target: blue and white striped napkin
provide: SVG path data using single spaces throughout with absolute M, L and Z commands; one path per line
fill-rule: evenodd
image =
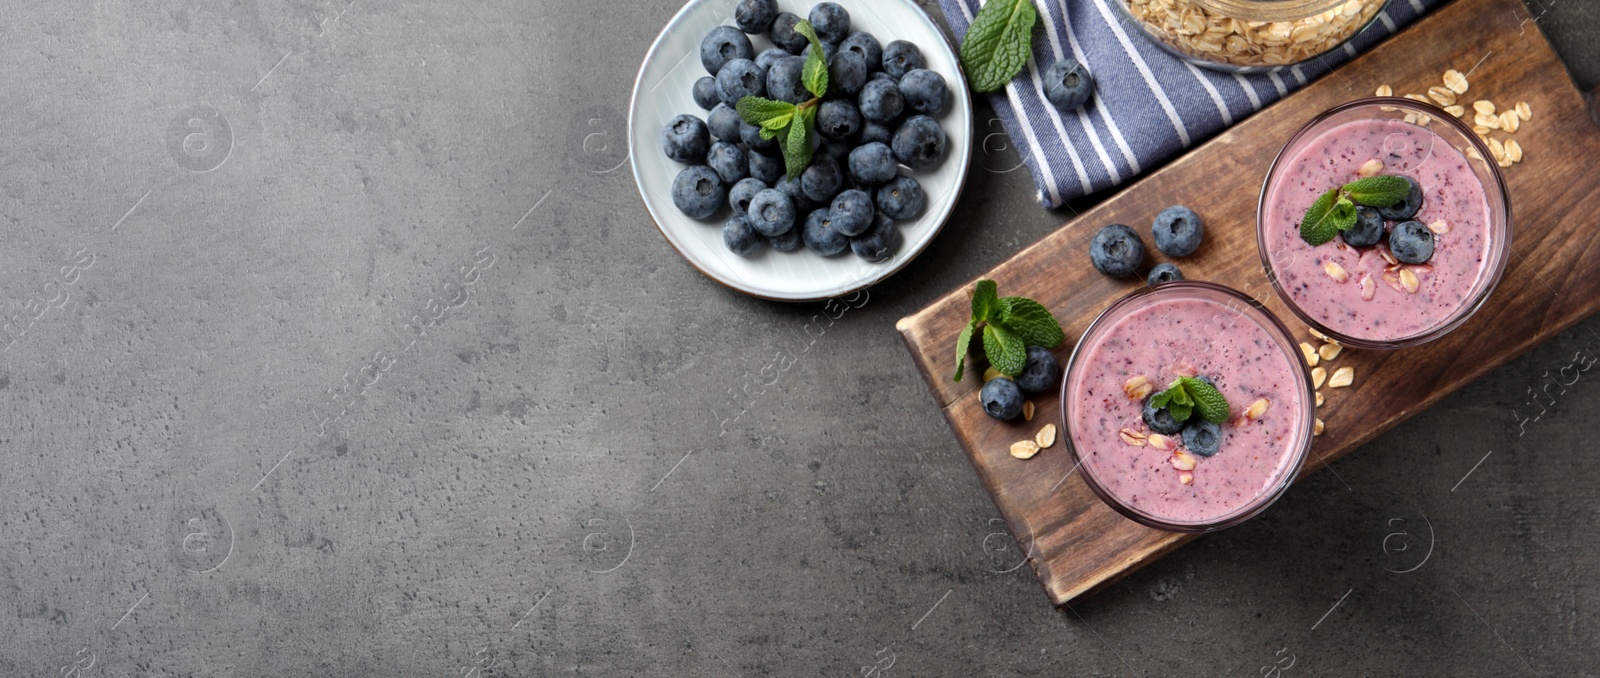
M 1128 182 L 1147 169 L 1215 134 L 1384 39 L 1444 0 L 1391 0 L 1375 22 L 1343 48 L 1309 64 L 1270 74 L 1234 75 L 1198 68 L 1161 50 L 1121 17 L 1111 3 L 1125 0 L 1034 0 L 1041 16 L 1035 31 L 1033 58 L 1025 70 L 1002 91 L 990 96 L 993 106 L 1035 180 L 1041 204 L 1052 209 L 1074 198 Z M 1057 111 L 1043 97 L 1040 74 L 1059 58 L 1071 56 L 1084 63 L 1097 82 L 1097 93 L 1088 107 L 1064 114 Z M 982 3 L 978 0 L 938 0 L 958 44 Z M 1361 95 L 1371 94 L 1363 83 Z

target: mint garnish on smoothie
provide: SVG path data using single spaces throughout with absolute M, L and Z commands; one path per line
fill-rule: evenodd
M 1314 246 L 1329 242 L 1341 232 L 1357 224 L 1357 206 L 1380 208 L 1390 207 L 1405 200 L 1412 187 L 1411 181 L 1402 176 L 1380 175 L 1360 179 L 1323 193 L 1307 210 L 1300 226 L 1300 234 L 1303 240 Z

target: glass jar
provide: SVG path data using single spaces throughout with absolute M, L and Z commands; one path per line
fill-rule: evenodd
M 1341 47 L 1370 24 L 1386 4 L 1387 0 L 1112 0 L 1124 17 L 1161 48 L 1196 65 L 1222 71 L 1243 73 L 1275 71 L 1310 61 Z

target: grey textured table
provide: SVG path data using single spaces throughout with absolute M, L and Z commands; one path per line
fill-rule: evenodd
M 190 2 L 18 4 L 0 27 L 0 176 L 6 244 L 0 270 L 8 327 L 0 375 L 0 676 L 1069 675 L 1593 675 L 1600 580 L 1592 435 L 1600 400 L 1591 376 L 1530 404 L 1577 351 L 1600 348 L 1600 319 L 1588 321 L 1301 484 L 1261 519 L 1199 541 L 1072 609 L 1051 608 L 1002 527 L 891 328 L 896 319 L 1054 228 L 1070 214 L 1041 212 L 1012 150 L 985 146 L 955 219 L 921 258 L 811 340 L 803 328 L 822 305 L 775 305 L 724 291 L 681 262 L 645 218 L 627 169 L 623 125 L 633 72 L 676 2 Z M 1577 0 L 1530 0 L 1530 8 L 1586 88 L 1600 82 L 1600 8 Z

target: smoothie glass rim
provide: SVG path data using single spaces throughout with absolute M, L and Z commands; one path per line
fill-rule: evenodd
M 1398 97 L 1364 97 L 1336 105 L 1312 118 L 1289 137 L 1272 162 L 1264 178 L 1258 199 L 1256 232 L 1258 251 L 1264 272 L 1276 293 L 1290 311 L 1313 329 L 1347 347 L 1377 350 L 1391 350 L 1424 344 L 1446 335 L 1466 322 L 1481 308 L 1499 285 L 1509 261 L 1512 235 L 1512 208 L 1510 194 L 1503 175 L 1487 145 L 1464 123 L 1440 108 L 1429 103 Z M 1484 271 L 1484 284 L 1474 297 L 1467 300 L 1447 319 L 1428 329 L 1409 336 L 1392 339 L 1376 339 L 1351 336 L 1327 326 L 1304 310 L 1281 284 L 1273 264 L 1266 238 L 1266 215 L 1269 192 L 1281 166 L 1288 162 L 1291 150 L 1298 152 L 1314 133 L 1323 131 L 1323 126 L 1340 114 L 1365 109 L 1386 114 L 1365 116 L 1365 119 L 1397 119 L 1388 114 L 1400 111 L 1428 116 L 1432 120 L 1439 121 L 1477 151 L 1486 175 L 1494 180 L 1491 187 L 1476 170 L 1472 175 L 1483 187 L 1488 211 L 1490 247 Z M 1423 127 L 1446 143 L 1457 147 L 1437 129 Z M 1492 189 L 1498 190 L 1499 210 L 1490 194 Z M 1468 164 L 1471 168 L 1473 160 L 1469 157 Z
M 1166 283 L 1133 291 L 1109 305 L 1098 314 L 1081 336 L 1064 367 L 1060 396 L 1063 443 L 1075 469 L 1088 487 L 1103 502 L 1123 516 L 1148 527 L 1173 532 L 1200 533 L 1215 531 L 1239 524 L 1257 515 L 1279 499 L 1298 476 L 1310 451 L 1314 436 L 1315 394 L 1310 375 L 1292 335 L 1279 319 L 1259 301 L 1228 286 L 1207 281 L 1185 280 Z M 1292 369 L 1297 370 L 1301 386 L 1299 414 L 1301 421 L 1297 431 L 1297 442 L 1291 441 L 1283 453 L 1291 457 L 1283 468 L 1281 476 L 1245 505 L 1228 514 L 1202 521 L 1180 522 L 1143 512 L 1128 505 L 1099 483 L 1091 466 L 1084 464 L 1074 443 L 1072 417 L 1075 400 L 1071 398 L 1074 375 L 1087 347 L 1108 327 L 1109 319 L 1119 319 L 1127 314 L 1118 313 L 1130 306 L 1152 303 L 1165 297 L 1194 298 L 1193 292 L 1217 294 L 1243 304 L 1239 315 L 1247 315 L 1272 338 Z

